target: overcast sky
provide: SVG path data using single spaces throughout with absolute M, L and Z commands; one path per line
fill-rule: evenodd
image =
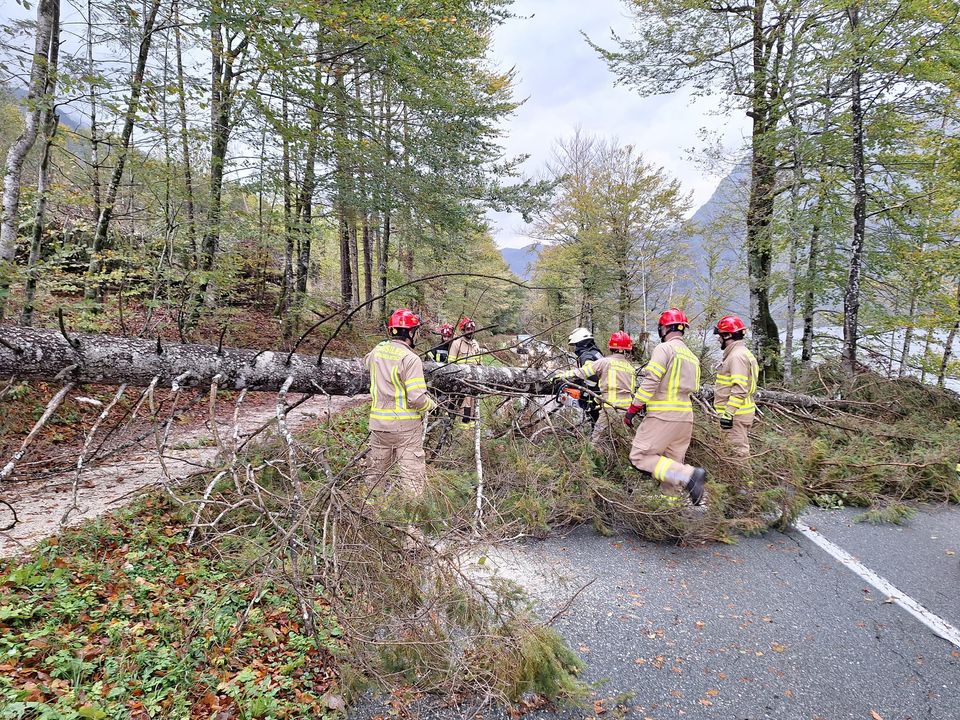
M 691 100 L 685 93 L 644 99 L 627 87 L 614 87 L 614 76 L 581 36 L 581 30 L 601 45 L 610 47 L 610 27 L 627 36 L 631 28 L 623 0 L 515 0 L 512 10 L 519 16 L 498 29 L 494 45 L 494 59 L 503 70 L 514 66 L 517 74 L 516 97 L 527 101 L 504 127 L 507 155 L 531 154 L 523 170 L 530 176 L 540 174 L 555 139 L 570 136 L 578 125 L 587 133 L 618 138 L 622 144 L 632 144 L 650 160 L 663 167 L 693 193 L 694 209 L 707 200 L 720 179 L 707 174 L 691 160 L 689 149 L 697 147 L 699 128 L 723 129 L 724 144 L 733 150 L 742 140 L 747 118 L 717 116 L 715 100 Z M 488 213 L 497 243 L 502 247 L 519 247 L 531 243 L 519 214 Z

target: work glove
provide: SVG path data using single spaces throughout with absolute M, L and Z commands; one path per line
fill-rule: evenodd
M 645 405 L 639 405 L 631 404 L 628 408 L 624 417 L 624 424 L 629 427 L 633 428 L 634 419 L 636 415 L 642 413 L 645 409 Z
M 733 419 L 731 415 L 726 412 L 722 412 L 719 416 L 719 422 L 721 429 L 726 430 L 732 429 L 733 425 Z

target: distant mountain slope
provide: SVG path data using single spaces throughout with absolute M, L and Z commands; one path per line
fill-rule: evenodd
M 520 248 L 502 248 L 500 252 L 511 271 L 518 277 L 524 280 L 529 280 L 532 276 L 533 267 L 538 259 L 541 247 L 537 244 L 531 244 Z

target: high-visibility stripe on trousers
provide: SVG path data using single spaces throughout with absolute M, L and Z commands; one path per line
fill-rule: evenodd
M 640 470 L 650 473 L 660 483 L 661 491 L 679 495 L 685 488 L 694 471 L 693 467 L 684 463 L 683 460 L 692 438 L 693 422 L 677 422 L 664 420 L 654 417 L 645 417 L 634 437 L 629 457 L 632 464 Z

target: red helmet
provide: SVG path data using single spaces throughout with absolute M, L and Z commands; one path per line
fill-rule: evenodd
M 464 317 L 459 324 L 459 329 L 463 332 L 474 329 L 476 328 L 476 324 L 472 319 L 468 317 Z
M 731 334 L 746 330 L 744 322 L 737 315 L 728 315 L 721 318 L 718 322 L 714 330 L 715 334 Z
M 393 329 L 413 329 L 418 328 L 421 324 L 421 320 L 417 314 L 406 308 L 401 308 L 394 311 L 390 317 L 388 323 L 388 328 Z
M 686 325 L 689 324 L 688 318 L 683 311 L 677 308 L 671 308 L 660 315 L 658 322 L 658 326 Z
M 454 333 L 454 326 L 448 323 L 444 323 L 439 327 L 439 332 L 442 337 L 451 337 Z
M 614 350 L 629 351 L 633 349 L 633 342 L 629 334 L 623 331 L 617 331 L 610 336 L 608 347 L 609 349 Z

